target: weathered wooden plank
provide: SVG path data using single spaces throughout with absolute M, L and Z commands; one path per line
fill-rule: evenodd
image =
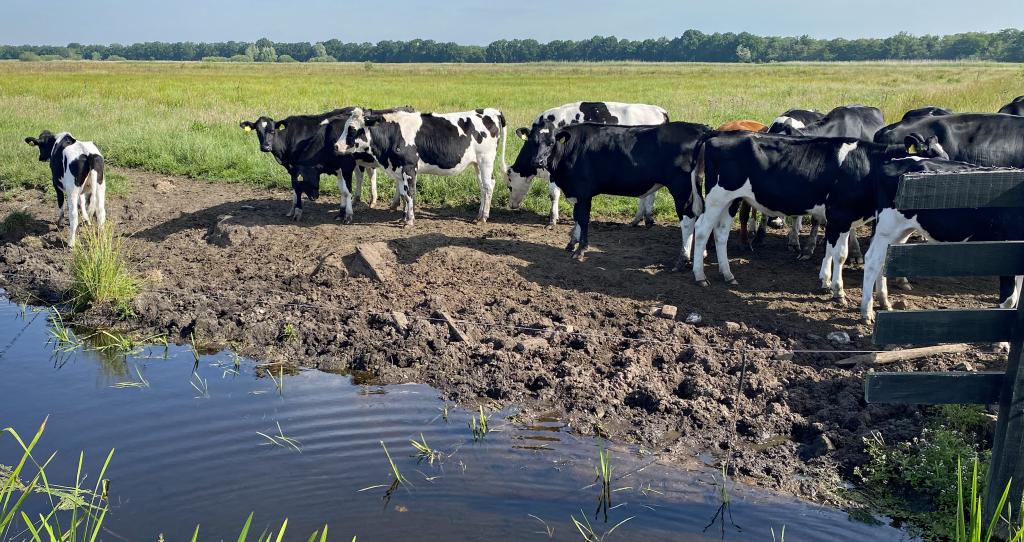
M 1009 241 L 1005 242 L 974 242 L 954 243 L 900 244 L 889 246 L 885 268 L 886 277 L 946 277 L 989 276 L 1014 276 L 1024 274 L 1024 241 Z
M 913 210 L 1000 207 L 1024 207 L 1024 172 L 1009 170 L 996 170 L 960 173 L 920 173 L 903 175 L 895 200 L 896 208 Z
M 952 344 L 888 351 L 856 355 L 836 361 L 835 365 L 841 367 L 852 367 L 864 363 L 870 363 L 876 365 L 884 365 L 898 362 L 915 360 L 941 354 L 966 352 L 972 347 L 967 344 Z
M 945 310 L 886 311 L 877 314 L 873 338 L 874 344 L 899 344 L 990 343 L 1012 340 L 1016 319 L 1016 309 L 955 309 Z
M 1004 374 L 996 372 L 977 373 L 955 372 L 898 372 L 896 373 L 874 373 L 866 375 L 865 388 L 865 400 L 869 403 L 904 404 L 988 404 L 998 402 Z

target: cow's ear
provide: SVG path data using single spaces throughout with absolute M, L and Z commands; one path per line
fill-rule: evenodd
M 242 121 L 239 125 L 241 128 L 247 132 L 252 131 L 254 127 L 253 123 L 249 121 Z
M 569 132 L 564 130 L 558 132 L 555 136 L 556 141 L 560 144 L 565 144 L 570 140 L 571 136 Z
M 529 131 L 527 128 L 523 127 L 516 129 L 515 133 L 518 137 L 524 141 L 528 140 Z
M 37 146 L 39 141 L 35 138 L 31 137 L 27 137 L 23 140 L 31 146 Z

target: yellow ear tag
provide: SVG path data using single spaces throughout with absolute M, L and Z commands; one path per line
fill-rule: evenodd
M 528 140 L 528 136 L 525 134 L 519 133 L 518 135 L 521 140 L 526 141 Z
M 913 155 L 917 154 L 917 152 L 914 146 L 908 146 L 907 151 L 908 154 Z
M 286 128 L 287 127 L 283 124 L 279 124 L 277 127 L 278 131 L 284 131 Z
M 566 143 L 569 138 L 567 134 L 562 134 L 557 140 L 558 142 L 562 144 Z
M 253 130 L 252 129 L 250 126 L 246 126 L 243 128 L 245 132 L 249 132 Z

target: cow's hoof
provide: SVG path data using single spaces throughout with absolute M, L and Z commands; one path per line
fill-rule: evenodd
M 795 253 L 799 253 L 801 251 L 801 247 L 799 245 L 789 244 L 787 246 L 790 251 Z
M 847 305 L 847 299 L 845 295 L 846 294 L 841 294 L 837 295 L 833 294 L 833 299 L 837 305 L 843 307 Z
M 913 286 L 908 282 L 901 282 L 896 285 L 898 288 L 904 291 L 911 291 L 913 290 Z
M 302 209 L 296 209 L 294 215 L 293 214 L 293 219 L 297 222 L 301 220 L 303 212 Z
M 864 260 L 863 256 L 856 256 L 850 259 L 850 260 L 853 264 L 858 265 L 863 265 L 865 260 Z
M 571 242 L 566 245 L 565 250 L 566 252 L 570 252 L 571 253 L 575 251 L 577 245 L 575 242 Z
M 642 219 L 640 218 L 635 218 L 628 224 L 632 227 L 637 227 L 641 223 Z
M 728 285 L 733 286 L 738 286 L 739 284 L 739 282 L 734 278 L 726 281 Z
M 580 262 L 584 261 L 585 257 L 585 249 L 581 247 L 574 252 L 572 256 L 573 260 Z
M 545 225 L 545 229 L 548 230 L 553 230 L 555 226 L 555 224 L 550 222 Z
M 710 287 L 710 283 L 707 279 L 703 279 L 701 280 L 697 280 L 696 283 L 700 286 L 704 288 L 708 288 Z
M 650 229 L 650 228 L 654 227 L 656 223 L 655 222 L 653 218 L 649 219 L 645 218 L 644 223 L 646 228 Z
M 862 314 L 861 319 L 862 323 L 866 325 L 873 325 L 874 321 L 874 315 L 872 314 Z
M 343 217 L 342 223 L 346 225 L 352 224 L 353 220 L 353 216 L 351 215 L 347 215 Z
M 806 261 L 810 259 L 811 255 L 807 253 L 800 253 L 797 258 L 798 261 Z

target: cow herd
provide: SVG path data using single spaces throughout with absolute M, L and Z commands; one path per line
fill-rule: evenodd
M 572 204 L 574 223 L 566 249 L 581 260 L 589 245 L 589 222 L 593 197 L 604 194 L 640 198 L 633 224 L 652 224 L 655 193 L 664 186 L 671 193 L 682 233 L 677 269 L 691 263 L 696 282 L 707 287 L 704 254 L 712 235 L 720 274 L 727 283 L 737 284 L 728 261 L 727 242 L 734 218 L 740 216 L 742 244 L 758 243 L 769 220 L 792 219 L 788 245 L 806 259 L 814 253 L 821 224 L 826 242 L 818 278 L 837 300 L 844 303 L 843 266 L 848 258 L 865 261 L 861 316 L 871 321 L 875 299 L 888 310 L 887 285 L 882 270 L 887 246 L 905 241 L 915 233 L 936 242 L 1024 240 L 1024 215 L 1009 209 L 898 211 L 894 205 L 896 191 L 905 173 L 966 172 L 995 168 L 1024 168 L 1024 99 L 1022 95 L 995 113 L 957 113 L 935 106 L 908 111 L 899 122 L 886 126 L 880 109 L 860 105 L 840 106 L 825 114 L 809 110 L 788 110 L 767 126 L 750 120 L 730 122 L 715 129 L 704 124 L 670 121 L 667 111 L 654 105 L 580 101 L 543 111 L 530 126 L 514 130 L 525 143 L 511 167 L 506 166 L 507 121 L 499 109 L 487 108 L 448 114 L 422 113 L 409 106 L 386 109 L 347 107 L 316 115 L 298 115 L 276 120 L 265 116 L 239 123 L 244 130 L 257 132 L 261 152 L 268 152 L 289 172 L 294 199 L 287 216 L 299 221 L 303 212 L 303 198 L 318 199 L 321 174 L 337 175 L 340 198 L 339 220 L 349 224 L 366 175 L 370 181 L 370 207 L 377 202 L 376 170 L 381 167 L 397 184 L 391 207 L 403 209 L 405 225 L 413 225 L 418 174 L 452 176 L 474 165 L 481 192 L 476 222 L 488 221 L 495 183 L 494 168 L 498 161 L 505 172 L 511 208 L 520 207 L 535 177 L 548 180 L 551 203 L 548 227 L 557 223 L 560 194 Z M 39 149 L 39 161 L 49 161 L 59 209 L 58 225 L 69 216 L 69 245 L 73 245 L 79 219 L 105 221 L 103 159 L 95 144 L 76 140 L 71 134 L 46 132 L 24 140 Z M 1005 276 L 1000 280 L 1000 304 L 1011 307 L 1019 296 L 1020 282 Z M 855 227 L 874 221 L 874 232 L 868 252 L 862 257 Z M 801 248 L 800 223 L 805 215 L 812 220 L 811 237 Z M 756 232 L 751 240 L 747 222 L 754 215 Z

